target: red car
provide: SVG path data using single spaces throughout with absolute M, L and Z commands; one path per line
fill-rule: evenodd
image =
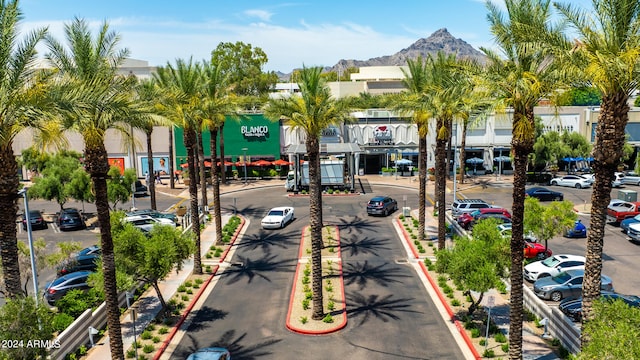
M 546 248 L 543 244 L 531 242 L 525 242 L 524 251 L 524 258 L 529 259 L 536 258 L 540 260 L 546 259 L 552 255 L 552 251 L 548 248 Z
M 486 214 L 499 214 L 504 216 L 510 219 L 511 215 L 507 209 L 501 208 L 483 208 L 474 211 L 470 213 L 464 213 L 457 218 L 457 221 L 460 226 L 466 229 L 469 229 L 471 224 L 480 216 Z

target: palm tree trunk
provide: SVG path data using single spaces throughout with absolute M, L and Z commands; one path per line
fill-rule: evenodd
M 604 231 L 607 214 L 606 210 L 610 200 L 611 186 L 611 181 L 621 158 L 625 135 L 624 131 L 628 120 L 628 97 L 623 91 L 603 98 L 599 120 L 596 132 L 596 140 L 593 151 L 595 175 L 595 181 L 591 199 L 592 203 L 591 217 L 587 241 L 585 272 L 582 290 L 583 302 L 582 308 L 583 330 L 581 334 L 581 348 L 585 347 L 589 341 L 591 334 L 584 330 L 584 324 L 594 318 L 592 304 L 600 295 L 602 263 L 602 255 L 604 243 Z
M 461 174 L 462 172 L 463 176 L 461 178 L 461 184 L 464 184 L 464 182 L 466 171 L 465 172 L 466 162 L 465 164 L 466 159 L 466 155 L 465 151 L 466 145 L 466 136 L 468 124 L 468 121 L 464 120 L 462 126 L 462 131 L 463 129 L 461 141 L 460 155 L 460 159 L 459 161 L 462 168 Z
M 224 126 L 224 122 L 222 122 L 218 130 L 220 138 L 220 143 L 219 145 L 220 149 L 221 169 L 221 181 L 224 185 L 225 184 L 227 183 L 226 178 L 226 165 L 224 165 L 225 160 L 224 143 L 224 131 L 223 133 Z
M 190 202 L 190 215 L 192 222 L 192 230 L 194 237 L 195 244 L 194 257 L 194 263 L 193 274 L 202 274 L 201 249 L 201 242 L 198 205 L 197 181 L 196 176 L 196 165 L 195 160 L 196 156 L 195 151 L 196 135 L 194 130 L 185 128 L 184 131 L 184 142 L 187 153 L 188 170 L 190 182 L 189 186 Z
M 419 219 L 418 236 L 418 240 L 424 240 L 426 231 L 426 191 L 427 169 L 427 143 L 426 136 L 420 136 L 419 139 L 418 174 L 419 172 L 419 189 L 418 200 L 419 204 L 418 215 Z M 421 133 L 419 129 L 418 131 L 419 135 Z
M 148 167 L 150 183 L 147 184 L 150 195 L 151 209 L 157 210 L 156 198 L 155 185 L 155 179 L 153 163 L 152 138 L 151 139 L 152 130 L 146 132 L 147 154 Z
M 529 155 L 532 151 L 535 138 L 535 125 L 533 107 L 515 106 L 512 136 L 512 146 L 514 154 L 514 169 L 512 217 L 512 235 L 510 245 L 511 260 L 510 279 L 511 284 L 510 303 L 509 359 L 522 359 L 522 324 L 524 316 L 523 303 L 523 275 L 522 277 L 524 255 L 523 251 L 524 245 L 524 209 L 526 178 L 526 167 Z M 521 129 L 530 129 L 530 131 L 525 130 Z
M 118 302 L 118 295 L 116 285 L 116 270 L 114 254 L 114 248 L 111 231 L 109 204 L 107 194 L 107 184 L 106 180 L 109 167 L 107 151 L 104 146 L 104 140 L 102 139 L 93 144 L 87 143 L 85 150 L 86 168 L 91 177 L 95 194 L 95 202 L 98 222 L 100 226 L 100 232 L 102 259 L 102 266 L 104 281 L 104 285 L 105 299 L 107 311 L 107 324 L 108 328 L 111 354 L 112 359 L 124 359 L 124 355 L 120 321 L 120 314 Z
M 212 168 L 213 194 L 214 219 L 216 238 L 216 244 L 220 244 L 222 240 L 221 210 L 220 205 L 220 192 L 219 169 L 224 167 L 224 159 L 221 157 L 220 166 L 219 168 L 217 164 L 217 142 L 218 128 L 210 130 L 210 148 Z
M 17 230 L 16 223 L 18 208 L 17 204 L 19 185 L 19 180 L 17 176 L 17 164 L 12 147 L 12 141 L 6 147 L 0 150 L 0 166 L 3 170 L 2 180 L 0 183 L 0 218 L 4 220 L 0 224 L 0 251 L 2 263 L 2 268 L 4 280 L 4 296 L 8 298 L 13 298 L 19 295 L 25 295 L 21 289 L 21 284 L 20 269 L 18 263 Z
M 312 319 L 319 320 L 324 317 L 322 286 L 322 258 L 321 251 L 323 247 L 322 234 L 322 204 L 320 176 L 319 140 L 308 134 L 306 142 L 307 152 L 309 159 L 309 178 L 310 222 L 310 229 L 312 249 L 312 289 L 313 295 L 312 300 L 313 304 L 312 311 Z
M 208 205 L 207 192 L 207 180 L 205 167 L 204 162 L 205 161 L 203 145 L 202 134 L 200 131 L 196 131 L 197 141 L 197 145 L 198 161 L 200 177 L 200 181 L 202 202 L 202 211 L 206 213 Z
M 175 179 L 174 172 L 176 167 L 175 166 L 173 150 L 173 131 L 174 129 L 172 124 L 170 127 L 169 125 L 169 140 L 168 138 L 169 144 L 169 170 L 170 180 L 169 182 L 171 190 L 175 188 Z
M 448 170 L 446 148 L 451 136 L 450 137 L 451 121 L 449 120 L 438 120 L 437 130 L 445 127 L 445 133 L 442 137 L 439 133 L 436 138 L 436 181 L 437 183 L 436 192 L 438 219 L 438 249 L 443 250 L 445 247 L 446 235 L 446 224 L 445 220 L 446 204 L 446 181 Z

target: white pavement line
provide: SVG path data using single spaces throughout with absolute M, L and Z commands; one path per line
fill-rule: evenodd
M 197 312 L 208 298 L 219 280 L 221 272 L 234 264 L 228 260 L 232 259 L 234 252 L 235 254 L 236 245 L 242 237 L 251 222 L 245 217 L 245 224 L 235 241 L 233 246 L 232 246 L 227 254 L 224 262 L 215 265 L 219 267 L 211 282 L 203 292 L 186 318 L 181 327 L 176 333 L 170 343 L 161 356 L 159 360 L 166 360 L 171 359 L 173 353 L 185 335 Z
M 431 299 L 432 299 L 453 337 L 466 359 L 475 359 L 475 358 L 468 345 L 460 333 L 454 322 L 452 322 L 445 307 L 441 302 L 437 294 L 426 277 L 420 266 L 420 262 L 424 259 L 415 259 L 412 251 L 406 241 L 403 240 L 404 236 L 402 230 L 394 218 L 393 225 L 404 248 L 407 253 L 410 260 L 409 263 L 414 269 L 424 286 Z
M 433 288 L 420 267 L 420 263 L 413 263 L 411 264 L 421 280 L 427 292 L 433 301 L 442 317 L 447 327 L 451 333 L 459 348 L 467 360 L 468 359 L 475 359 L 474 355 L 454 322 L 452 322 L 444 305 L 439 299 L 435 289 Z

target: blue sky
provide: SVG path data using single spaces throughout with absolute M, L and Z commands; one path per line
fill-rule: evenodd
M 401 0 L 397 1 L 379 0 L 360 1 L 308 0 L 286 2 L 265 0 L 201 0 L 180 2 L 164 0 L 145 1 L 133 0 L 88 1 L 84 0 L 21 0 L 20 6 L 24 14 L 23 30 L 46 26 L 57 39 L 63 40 L 63 26 L 75 17 L 85 18 L 97 28 L 105 19 L 112 29 L 122 36 L 122 46 L 130 49 L 132 58 L 149 61 L 149 65 L 163 65 L 178 58 L 208 59 L 211 51 L 221 42 L 242 41 L 263 49 L 269 58 L 265 70 L 288 72 L 303 65 L 332 66 L 341 59 L 365 60 L 374 57 L 392 54 L 409 46 L 420 38 L 426 38 L 440 28 L 447 28 L 452 35 L 465 41 L 477 49 L 481 46 L 492 47 L 493 41 L 489 31 L 484 0 Z M 575 0 L 571 3 L 587 4 L 588 0 Z

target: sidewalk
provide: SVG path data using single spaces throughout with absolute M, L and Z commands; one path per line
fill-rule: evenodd
M 137 318 L 135 324 L 135 332 L 138 336 L 157 315 L 161 311 L 161 306 L 159 300 L 156 295 L 155 291 L 149 291 L 135 302 Z M 172 271 L 164 280 L 159 282 L 159 288 L 165 299 L 170 299 L 177 292 L 177 288 L 183 283 L 191 273 L 193 269 L 193 259 L 189 259 L 184 263 L 183 268 L 180 272 Z M 96 360 L 111 360 L 111 355 L 108 336 L 102 337 L 88 353 L 85 359 Z M 125 352 L 130 348 L 134 341 L 134 333 L 133 322 L 129 311 L 126 311 L 121 321 L 121 327 L 123 342 L 123 347 Z M 201 248 L 204 253 L 215 241 L 215 226 L 206 226 L 201 235 Z M 230 214 L 222 214 L 222 224 L 226 223 L 232 215 Z

